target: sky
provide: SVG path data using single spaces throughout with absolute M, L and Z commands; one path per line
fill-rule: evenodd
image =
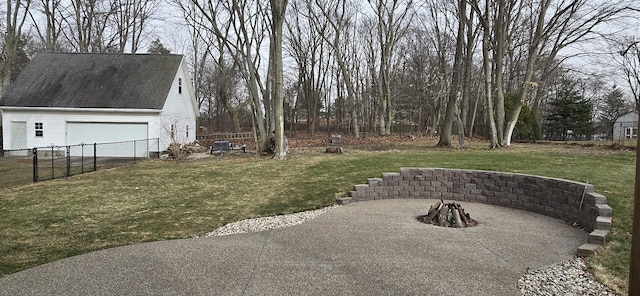
M 604 33 L 601 39 L 579 44 L 566 49 L 564 55 L 575 56 L 567 60 L 568 64 L 575 70 L 577 74 L 588 75 L 595 73 L 611 78 L 612 83 L 616 83 L 622 88 L 626 88 L 626 83 L 620 72 L 619 66 L 612 57 L 619 49 L 612 49 L 610 43 L 601 41 L 605 39 L 610 40 L 625 36 L 629 36 L 634 40 L 640 41 L 640 17 L 621 19 L 610 27 L 602 29 Z M 189 37 L 189 29 L 182 15 L 180 9 L 171 4 L 171 0 L 161 0 L 154 18 L 151 23 L 139 50 L 140 54 L 146 52 L 151 41 L 157 39 L 174 54 L 183 54 L 189 58 L 191 44 Z M 267 55 L 268 51 L 263 51 L 262 55 Z

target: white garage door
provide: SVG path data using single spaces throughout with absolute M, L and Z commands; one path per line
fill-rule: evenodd
M 130 141 L 148 139 L 148 127 L 146 123 L 97 123 L 75 122 L 68 122 L 66 130 L 66 141 L 67 145 L 75 145 L 83 143 L 87 144 L 100 143 L 114 143 L 106 145 L 97 145 L 97 156 L 122 157 L 146 157 L 149 149 L 147 141 L 142 141 L 132 142 Z M 84 154 L 82 155 L 93 154 L 92 147 L 89 151 L 87 146 L 81 152 L 79 148 L 71 148 L 72 155 Z

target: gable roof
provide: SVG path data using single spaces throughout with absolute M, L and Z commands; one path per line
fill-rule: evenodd
M 0 106 L 25 107 L 91 108 L 146 109 L 162 109 L 182 60 L 182 55 L 131 54 L 58 53 L 38 53 L 0 99 Z
M 623 122 L 627 122 L 635 124 L 636 121 L 637 123 L 638 117 L 638 112 L 634 111 L 630 111 L 619 116 L 615 121 L 616 123 Z

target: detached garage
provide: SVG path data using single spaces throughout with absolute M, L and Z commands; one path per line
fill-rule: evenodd
M 183 57 L 178 55 L 94 54 L 60 53 L 40 53 L 32 60 L 0 99 L 0 110 L 2 117 L 3 140 L 5 149 L 15 149 L 100 143 L 126 142 L 138 140 L 157 139 L 153 144 L 136 144 L 135 155 L 142 157 L 151 152 L 164 151 L 172 142 L 187 143 L 195 140 L 196 118 L 199 114 L 195 97 Z M 131 147 L 114 143 L 96 152 L 102 156 L 131 156 Z

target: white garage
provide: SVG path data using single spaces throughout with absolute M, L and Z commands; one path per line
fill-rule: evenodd
M 183 57 L 178 55 L 95 54 L 56 53 L 38 53 L 0 98 L 0 106 L 3 146 L 12 149 L 74 146 L 83 143 L 84 149 L 72 148 L 72 155 L 93 154 L 92 143 L 114 143 L 107 145 L 98 145 L 97 156 L 134 156 L 146 157 L 150 151 L 154 155 L 164 152 L 171 143 L 185 144 L 195 140 L 196 117 L 200 114 L 186 64 Z
M 111 157 L 124 156 L 131 156 L 133 150 L 136 157 L 147 157 L 149 152 L 148 135 L 148 123 L 119 123 L 105 122 L 101 123 L 97 122 L 67 122 L 66 129 L 66 141 L 67 145 L 102 143 L 111 143 L 98 145 L 96 151 L 97 156 L 107 156 Z M 71 149 L 71 154 L 76 156 L 80 154 L 86 154 L 86 151 L 81 151 L 82 147 L 76 147 Z M 85 147 L 85 149 L 89 148 L 93 147 Z

